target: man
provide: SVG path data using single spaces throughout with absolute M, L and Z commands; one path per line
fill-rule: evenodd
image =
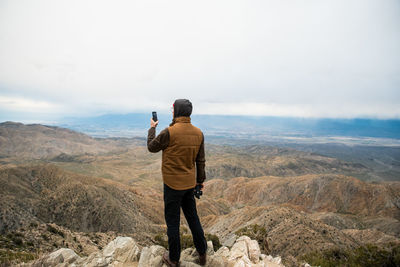
M 172 109 L 173 118 L 172 123 L 155 137 L 156 132 L 155 128 L 159 124 L 151 119 L 151 127 L 148 131 L 147 146 L 149 151 L 155 153 L 162 150 L 162 174 L 164 185 L 164 210 L 167 227 L 167 231 L 169 251 L 164 254 L 163 260 L 169 267 L 178 266 L 181 252 L 179 228 L 180 222 L 180 208 L 182 208 L 184 214 L 192 234 L 195 247 L 199 255 L 199 261 L 201 265 L 205 265 L 207 245 L 203 230 L 196 209 L 196 203 L 194 197 L 194 189 L 197 184 L 203 187 L 203 183 L 206 178 L 204 169 L 205 165 L 204 136 L 201 130 L 191 124 L 192 103 L 186 99 L 177 99 L 174 103 Z

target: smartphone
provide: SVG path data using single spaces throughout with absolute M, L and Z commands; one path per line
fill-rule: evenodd
M 154 122 L 158 121 L 157 114 L 156 110 L 155 112 L 154 110 L 152 113 L 152 118 Z

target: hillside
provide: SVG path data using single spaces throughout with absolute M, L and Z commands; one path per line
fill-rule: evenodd
M 390 243 L 400 244 L 400 208 L 399 204 L 400 194 L 400 182 L 372 183 L 366 183 L 354 178 L 340 175 L 306 175 L 294 177 L 269 177 L 247 178 L 242 177 L 226 180 L 214 179 L 206 183 L 203 200 L 199 205 L 199 212 L 202 216 L 206 231 L 218 235 L 221 239 L 223 244 L 231 244 L 241 233 L 252 234 L 265 244 L 267 253 L 283 256 L 285 261 L 289 261 L 296 266 L 296 261 L 291 257 L 299 257 L 313 252 L 334 249 L 351 250 L 363 245 L 372 244 L 385 247 Z
M 293 176 L 307 174 L 336 173 L 337 174 L 353 174 L 362 175 L 369 171 L 368 168 L 360 164 L 343 161 L 330 157 L 323 156 L 308 152 L 304 152 L 288 148 L 283 148 L 261 145 L 251 145 L 240 147 L 235 147 L 212 145 L 207 145 L 207 157 L 208 161 L 207 168 L 207 175 L 211 178 L 219 178 L 242 177 L 277 176 Z
M 52 222 L 75 231 L 96 232 L 114 231 L 119 232 L 150 232 L 157 228 L 156 224 L 164 223 L 161 214 L 161 196 L 155 192 L 139 190 L 108 180 L 71 173 L 50 164 L 36 166 L 24 166 L 4 169 L 0 170 L 0 200 L 2 204 L 0 210 L 0 232 L 3 233 L 29 225 L 31 222 L 44 223 Z
M 95 138 L 62 128 L 39 125 L 28 125 L 8 122 L 1 124 L 0 139 L 6 149 L 1 149 L 0 174 L 0 252 L 15 253 L 22 251 L 50 251 L 67 245 L 84 256 L 100 250 L 119 233 L 133 237 L 143 244 L 149 245 L 158 243 L 156 237 L 165 232 L 162 196 L 161 153 L 155 154 L 148 152 L 143 138 Z M 206 232 L 217 235 L 222 244 L 230 248 L 240 235 L 249 235 L 258 241 L 263 253 L 282 256 L 287 266 L 296 266 L 298 258 L 313 252 L 332 249 L 350 250 L 370 243 L 383 247 L 390 243 L 400 244 L 400 182 L 365 182 L 353 177 L 367 177 L 372 170 L 364 165 L 305 151 L 267 145 L 227 146 L 206 143 L 206 180 L 203 197 L 198 202 L 198 210 Z M 181 225 L 188 228 L 182 216 Z
M 367 183 L 354 178 L 341 175 L 325 174 L 327 175 L 318 174 L 320 175 L 307 175 L 292 177 L 281 177 L 235 178 L 229 180 L 215 179 L 208 182 L 204 192 L 207 197 L 227 200 L 231 205 L 240 206 L 258 206 L 276 204 L 288 204 L 297 208 L 297 209 L 309 212 L 331 212 L 349 214 L 356 214 L 360 216 L 382 216 L 394 218 L 400 220 L 400 182 Z
M 23 159 L 36 159 L 54 157 L 63 153 L 71 155 L 74 154 L 90 154 L 112 152 L 125 150 L 126 146 L 125 142 L 119 142 L 114 139 L 110 139 L 106 140 L 93 138 L 85 134 L 56 126 L 49 126 L 38 124 L 25 124 L 7 121 L 0 124 L 0 158 L 13 157 L 20 161 Z M 134 143 L 134 140 L 131 140 L 130 144 Z

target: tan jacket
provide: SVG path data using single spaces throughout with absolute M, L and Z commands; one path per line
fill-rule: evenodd
M 162 174 L 164 183 L 176 190 L 183 190 L 193 188 L 195 187 L 196 183 L 203 183 L 206 178 L 204 169 L 205 165 L 204 140 L 204 135 L 200 129 L 192 125 L 190 117 L 176 117 L 172 125 L 165 129 L 155 138 L 155 128 L 153 127 L 149 129 L 147 143 L 149 151 L 154 153 L 163 150 L 162 159 Z

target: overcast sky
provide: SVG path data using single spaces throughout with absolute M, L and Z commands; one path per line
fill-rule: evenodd
M 19 118 L 43 120 L 66 116 L 86 116 L 111 113 L 148 112 L 155 110 L 166 113 L 176 98 L 189 98 L 194 106 L 193 114 L 230 114 L 317 117 L 361 117 L 400 118 L 400 0 L 296 0 L 192 1 L 188 0 L 94 1 L 37 1 L 0 0 L 0 120 Z

